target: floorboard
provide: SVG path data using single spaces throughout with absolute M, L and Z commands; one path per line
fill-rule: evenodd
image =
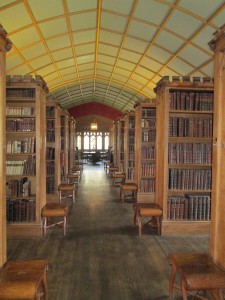
M 167 255 L 172 252 L 181 251 L 203 252 L 208 253 L 209 247 L 209 239 L 208 235 L 194 236 L 156 236 L 154 229 L 150 229 L 139 238 L 137 229 L 133 227 L 133 209 L 131 203 L 121 203 L 119 199 L 119 188 L 111 186 L 102 165 L 94 165 L 85 164 L 81 184 L 79 188 L 77 202 L 73 206 L 70 199 L 64 200 L 69 202 L 69 225 L 66 238 L 62 236 L 62 229 L 55 227 L 48 229 L 46 237 L 41 239 L 19 240 L 8 240 L 8 260 L 31 259 L 48 259 L 49 265 L 47 276 L 49 296 L 49 300 L 168 300 L 168 286 L 170 270 L 167 260 Z M 176 291 L 174 299 L 181 299 L 180 294 Z

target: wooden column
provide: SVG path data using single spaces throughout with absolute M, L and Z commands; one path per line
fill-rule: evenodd
M 211 220 L 210 243 L 210 253 L 215 260 L 225 268 L 225 192 L 225 52 L 225 25 L 214 34 L 214 39 L 209 44 L 215 54 L 214 59 L 214 85 L 215 89 L 214 96 L 214 121 L 213 144 L 213 171 L 212 175 L 213 179 L 212 186 L 212 199 Z
M 6 138 L 5 134 L 6 124 L 6 117 L 5 119 L 6 109 L 6 52 L 11 49 L 11 42 L 6 37 L 6 32 L 0 24 L 0 267 L 5 263 L 7 259 L 6 232 Z

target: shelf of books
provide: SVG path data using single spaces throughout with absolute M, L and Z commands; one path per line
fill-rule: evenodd
M 6 157 L 6 136 L 5 132 L 6 116 L 6 79 L 5 81 L 6 75 L 6 52 L 11 49 L 11 41 L 7 38 L 7 34 L 3 27 L 0 24 L 0 69 L 1 73 L 0 80 L 0 117 L 1 115 L 0 122 L 0 179 L 1 177 L 0 188 L 0 236 L 0 268 L 1 268 L 7 260 L 7 252 L 6 223 L 6 200 L 5 202 L 6 196 L 6 163 L 5 165 Z
M 69 137 L 69 149 L 68 166 L 68 167 L 69 172 L 74 165 L 75 161 L 75 146 L 76 148 L 75 139 L 75 132 L 76 124 L 75 120 L 71 115 L 69 118 L 69 123 L 68 127 L 69 131 L 68 135 Z
M 65 182 L 66 180 L 66 175 L 68 172 L 69 151 L 69 136 L 68 138 L 69 130 L 69 114 L 67 110 L 63 109 L 61 109 L 60 116 L 60 156 L 61 176 L 61 182 Z
M 7 202 L 7 223 L 8 221 L 7 233 L 8 237 L 28 237 L 41 236 L 41 210 L 46 202 L 46 144 L 45 140 L 46 132 L 46 112 L 45 108 L 46 94 L 48 90 L 46 84 L 40 76 L 33 77 L 31 76 L 19 76 L 7 76 L 6 87 L 6 158 Z
M 224 217 L 225 207 L 224 195 L 225 185 L 225 118 L 225 107 L 224 103 L 225 95 L 225 84 L 224 86 L 225 78 L 225 63 L 224 59 L 225 47 L 225 40 L 224 33 L 225 27 L 224 25 L 216 31 L 213 38 L 209 44 L 212 51 L 214 51 L 214 121 L 213 144 L 212 188 L 212 202 L 210 232 L 210 254 L 217 263 L 225 269 L 225 262 L 224 258 L 225 248 L 225 241 L 224 237 L 225 227 Z
M 117 156 L 117 166 L 119 167 L 119 171 L 122 172 L 124 172 L 124 130 L 125 122 L 124 117 L 120 117 L 117 122 L 117 132 L 118 136 L 117 141 L 118 141 L 117 150 L 118 155 Z
M 214 91 L 213 84 L 210 78 L 188 77 L 184 77 L 174 76 L 170 82 L 169 77 L 164 77 L 157 85 L 155 89 L 157 96 L 158 112 L 160 120 L 160 125 L 157 143 L 158 143 L 158 153 L 157 168 L 158 172 L 157 185 L 157 200 L 163 208 L 163 216 L 162 233 L 202 233 L 209 232 L 211 205 L 212 171 L 212 148 L 213 126 L 213 105 Z
M 114 166 L 118 167 L 118 122 L 116 121 L 114 121 L 112 125 L 113 142 L 113 162 Z
M 124 128 L 124 170 L 126 174 L 126 181 L 132 183 L 134 182 L 135 166 L 135 154 L 134 150 L 135 144 L 135 115 L 134 111 L 130 111 L 125 113 L 124 118 L 124 123 L 125 121 Z
M 156 184 L 156 127 L 157 123 L 156 116 L 156 103 L 155 99 L 144 99 L 136 102 L 134 106 L 135 110 L 135 181 L 138 185 L 138 189 L 137 202 L 155 202 Z
M 57 201 L 58 197 L 57 192 L 57 188 L 60 182 L 60 150 L 58 145 L 60 145 L 60 108 L 59 104 L 49 99 L 46 103 L 46 192 L 47 202 Z

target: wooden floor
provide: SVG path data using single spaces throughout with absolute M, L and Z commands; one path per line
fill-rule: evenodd
M 138 231 L 133 226 L 133 209 L 131 203 L 120 203 L 119 196 L 119 188 L 110 186 L 109 181 L 102 165 L 92 165 L 86 164 L 84 170 L 81 185 L 79 189 L 77 203 L 72 206 L 71 200 L 67 199 L 70 204 L 69 225 L 67 236 L 63 238 L 62 229 L 55 227 L 47 230 L 47 238 L 27 240 L 8 240 L 8 260 L 31 259 L 49 259 L 49 269 L 47 275 L 49 296 L 49 300 L 161 300 L 168 300 L 168 286 L 170 270 L 167 260 L 167 254 L 177 251 L 194 252 L 203 252 L 208 253 L 209 247 L 209 236 L 156 236 L 154 230 L 145 232 L 142 237 L 138 237 Z M 181 299 L 180 294 L 176 292 L 174 299 Z

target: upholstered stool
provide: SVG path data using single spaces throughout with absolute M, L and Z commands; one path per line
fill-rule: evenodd
M 202 253 L 171 253 L 168 257 L 169 264 L 171 265 L 171 274 L 170 278 L 169 291 L 170 299 L 172 299 L 173 293 L 173 289 L 176 288 L 182 291 L 182 299 L 187 300 L 187 294 L 192 295 L 194 299 L 210 299 L 198 294 L 201 291 L 209 291 L 214 295 L 213 299 L 224 300 L 223 291 L 225 288 L 225 270 L 218 266 L 208 254 Z M 175 284 L 175 279 L 178 274 L 181 279 L 180 285 Z M 193 295 L 193 291 L 198 292 Z
M 111 177 L 113 173 L 118 172 L 119 172 L 119 168 L 117 167 L 109 167 L 108 170 L 108 177 Z
M 60 204 L 63 198 L 72 197 L 73 203 L 75 203 L 75 185 L 72 183 L 61 183 L 61 185 L 60 183 L 58 187 L 59 197 L 59 202 Z M 71 194 L 68 194 L 68 192 L 71 192 Z M 64 193 L 64 197 L 63 195 Z
M 138 185 L 135 183 L 128 183 L 124 182 L 126 183 L 121 184 L 120 189 L 120 196 L 121 202 L 124 202 L 125 198 L 130 197 L 133 199 L 133 202 L 137 202 L 137 197 Z M 126 194 L 126 191 L 131 192 L 131 194 Z
M 112 173 L 111 178 L 113 187 L 114 186 L 124 184 L 126 178 L 126 174 L 122 172 L 114 172 L 116 173 Z
M 82 172 L 82 168 L 77 166 L 73 166 L 75 167 L 71 168 L 70 173 L 79 173 L 79 174 L 81 178 Z
M 22 300 L 29 299 L 29 300 L 33 299 L 37 300 L 41 299 L 48 300 L 47 281 L 46 275 L 48 267 L 48 260 L 19 260 L 17 261 L 8 261 L 0 270 L 0 299 L 6 299 L 10 300 L 13 299 Z
M 104 161 L 104 168 L 107 174 L 108 171 L 108 168 L 111 167 L 113 167 L 113 162 L 106 161 L 105 163 Z
M 80 177 L 79 173 L 68 173 L 67 176 L 67 183 L 71 183 L 76 184 L 74 185 L 78 187 L 79 185 Z
M 43 236 L 46 236 L 46 232 L 48 228 L 55 226 L 62 226 L 63 228 L 64 235 L 66 235 L 67 220 L 68 208 L 67 204 L 57 203 L 47 203 L 42 209 L 41 213 L 42 221 L 42 230 Z M 62 219 L 59 221 L 60 216 Z
M 74 167 L 77 168 L 77 167 L 81 169 L 81 172 L 83 172 L 83 162 L 76 162 L 75 160 L 74 165 Z
M 141 236 L 142 232 L 142 227 L 145 225 L 149 225 L 152 227 L 156 227 L 158 235 L 161 235 L 161 228 L 162 214 L 162 210 L 160 206 L 154 203 L 135 203 L 134 206 L 134 212 L 135 210 L 134 217 L 134 225 L 138 224 L 139 232 L 139 236 Z

